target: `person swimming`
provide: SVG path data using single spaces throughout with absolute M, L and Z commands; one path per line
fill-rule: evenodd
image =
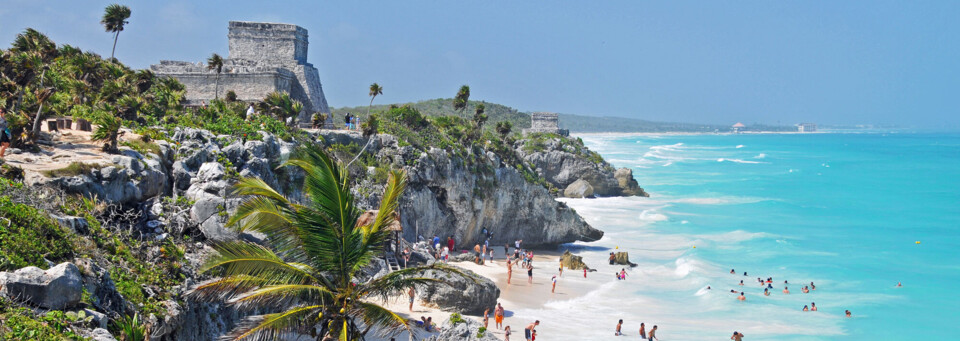
M 741 333 L 737 333 L 739 332 L 735 331 L 730 339 L 736 341 L 742 341 L 742 338 L 745 336 Z
M 817 307 L 816 307 L 815 303 L 812 302 L 811 305 L 811 311 L 817 311 Z
M 772 284 L 769 284 L 768 282 L 767 287 L 769 289 L 773 289 Z
M 814 282 L 810 282 L 810 289 L 812 290 L 816 290 L 816 285 L 815 287 Z
M 849 317 L 853 317 L 850 315 L 852 315 L 850 311 L 851 310 L 845 310 L 845 316 L 849 318 Z
M 743 292 L 740 292 L 740 294 L 738 298 L 737 299 L 741 301 L 745 301 L 746 300 L 745 296 Z
M 742 279 L 739 284 L 741 286 L 745 285 L 744 284 Z
M 770 294 L 769 290 L 765 288 L 764 290 L 764 294 L 765 296 L 769 296 Z
M 745 272 L 744 271 L 743 276 L 748 276 L 747 272 Z
M 730 274 L 735 274 L 735 270 L 733 269 L 731 269 L 730 272 Z
M 783 291 L 784 294 L 788 294 L 790 293 L 787 287 L 785 287 L 785 289 Z
M 902 286 L 901 282 L 898 282 L 897 287 L 902 287 Z
M 640 326 L 639 333 L 642 339 L 646 340 L 647 339 L 646 335 L 645 324 L 642 322 Z
M 804 311 L 809 311 L 809 309 L 807 305 L 804 305 L 803 309 L 801 310 Z
M 806 287 L 804 287 L 801 289 L 802 293 L 809 293 L 809 289 Z

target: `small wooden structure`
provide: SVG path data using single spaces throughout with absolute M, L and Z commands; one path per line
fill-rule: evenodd
M 391 270 L 399 270 L 400 266 L 397 258 L 402 249 L 401 241 L 403 228 L 400 219 L 399 213 L 395 212 L 393 221 L 384 228 L 390 232 L 388 238 L 384 242 L 384 256 Z M 372 224 L 376 219 L 379 210 L 370 210 L 361 214 L 357 221 L 356 227 L 363 226 Z

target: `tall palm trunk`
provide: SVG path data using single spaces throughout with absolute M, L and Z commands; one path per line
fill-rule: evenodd
M 371 109 L 372 109 L 372 103 L 376 96 L 372 96 L 370 103 L 368 106 L 368 111 L 367 113 L 368 117 L 369 117 Z
M 215 100 L 218 99 L 218 95 L 219 83 L 220 72 L 217 72 L 217 74 L 215 84 Z
M 114 56 L 116 44 L 118 39 L 119 31 L 116 31 L 115 34 L 115 39 L 113 45 L 113 47 L 111 53 L 111 60 L 115 59 Z
M 41 128 L 41 113 L 44 101 L 40 101 L 38 110 L 33 123 L 32 136 L 33 141 L 36 141 L 39 135 Z M 40 85 L 40 89 L 43 89 L 44 78 L 46 70 L 45 68 L 41 75 Z

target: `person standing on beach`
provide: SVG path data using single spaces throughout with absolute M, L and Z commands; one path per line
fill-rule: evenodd
M 495 323 L 496 328 L 499 329 L 502 327 L 503 317 L 504 319 L 504 309 L 501 304 L 502 303 L 498 303 L 497 306 L 494 311 Z
M 504 330 L 505 332 L 504 337 L 504 341 L 508 341 L 510 340 L 511 330 L 510 326 L 506 326 Z
M 742 341 L 742 338 L 745 336 L 741 333 L 738 333 L 736 330 L 731 337 L 730 339 L 736 341 Z
M 448 237 L 447 244 L 448 247 L 450 252 L 454 252 L 455 248 L 454 249 L 455 243 L 455 242 L 453 238 L 453 234 Z
M 615 336 L 620 336 L 622 335 L 621 330 L 622 325 L 624 320 L 620 319 L 616 327 Z
M 507 281 L 508 285 L 510 284 L 512 275 L 512 270 L 513 264 L 512 266 L 511 261 L 508 257 L 507 262 L 507 273 L 508 277 Z
M 528 284 L 532 284 L 532 280 L 533 276 L 532 273 L 533 269 L 532 265 L 528 264 L 527 266 L 528 278 Z
M 648 339 L 649 341 L 653 341 L 656 339 L 658 340 L 655 335 L 655 333 L 658 327 L 656 326 L 658 325 L 654 325 L 651 329 L 649 333 L 649 337 Z
M 484 329 L 487 329 L 488 327 L 489 315 L 489 308 L 488 308 L 484 311 L 483 316 L 483 321 Z
M 540 320 L 536 320 L 535 322 L 530 324 L 526 327 L 524 331 L 525 333 L 525 339 L 529 341 L 532 341 L 532 334 L 534 329 L 540 324 Z
M 645 324 L 643 323 L 641 323 L 639 331 L 641 338 L 641 339 L 645 340 L 647 339 L 646 335 Z
M 481 248 L 479 244 L 476 244 L 474 248 L 475 258 L 475 263 L 479 265 L 482 265 L 483 263 L 481 256 Z
M 413 312 L 412 308 L 415 298 L 415 291 L 414 287 L 411 286 L 407 293 L 409 297 L 409 311 L 412 312 Z
M 563 265 L 562 258 L 559 263 L 559 276 L 562 277 L 563 267 Z
M 551 293 L 555 293 L 555 289 L 557 282 L 557 277 L 555 274 L 552 278 L 552 286 Z

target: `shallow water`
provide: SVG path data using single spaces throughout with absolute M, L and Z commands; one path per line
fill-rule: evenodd
M 960 134 L 874 132 L 774 135 L 583 135 L 584 142 L 618 167 L 630 167 L 651 198 L 562 199 L 579 212 L 590 224 L 607 232 L 600 242 L 573 244 L 603 279 L 592 293 L 572 300 L 550 302 L 538 309 L 520 309 L 518 315 L 555 321 L 541 327 L 544 339 L 607 339 L 618 319 L 625 319 L 624 330 L 635 339 L 640 322 L 659 326 L 658 336 L 665 340 L 727 340 L 734 330 L 743 332 L 749 340 L 879 340 L 901 338 L 940 340 L 955 339 L 960 329 L 960 295 L 955 292 L 960 275 Z M 605 265 L 608 252 L 625 250 L 639 266 L 629 270 L 628 281 L 617 281 L 612 273 L 621 267 Z M 756 277 L 773 277 L 774 288 L 769 298 L 764 296 Z M 729 290 L 744 291 L 747 301 L 739 302 Z M 805 295 L 799 289 L 813 281 L 817 289 Z M 814 301 L 819 312 L 800 311 Z M 843 318 L 845 308 L 851 310 L 853 318 Z M 787 279 L 791 294 L 782 294 Z

